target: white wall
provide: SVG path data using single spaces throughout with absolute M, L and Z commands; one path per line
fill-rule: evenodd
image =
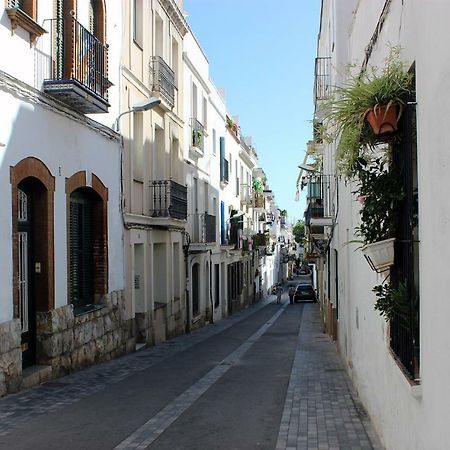
M 386 323 L 373 308 L 375 300 L 371 287 L 382 282 L 384 277 L 377 275 L 369 269 L 356 245 L 346 244 L 354 238 L 353 231 L 358 222 L 358 205 L 351 193 L 355 186 L 340 186 L 339 216 L 334 245 L 339 252 L 340 261 L 339 286 L 339 347 L 359 394 L 387 448 L 394 450 L 405 449 L 447 449 L 450 436 L 448 424 L 450 420 L 450 392 L 446 375 L 450 369 L 448 331 L 449 303 L 447 299 L 448 283 L 447 268 L 450 245 L 445 238 L 450 220 L 450 207 L 446 197 L 449 187 L 447 172 L 450 162 L 446 124 L 450 116 L 448 101 L 450 60 L 442 55 L 447 54 L 448 34 L 447 20 L 450 15 L 450 3 L 443 1 L 432 1 L 425 8 L 422 2 L 416 0 L 409 2 L 393 1 L 369 63 L 381 66 L 388 52 L 388 43 L 402 46 L 402 58 L 408 65 L 415 61 L 416 69 L 420 244 L 420 335 L 421 358 L 420 385 L 412 385 L 396 363 L 389 348 L 389 329 Z M 336 45 L 343 56 L 348 52 L 347 62 L 361 62 L 368 42 L 374 30 L 385 0 L 359 1 L 353 18 L 344 4 L 336 5 L 338 25 L 350 24 L 340 28 Z
M 2 125 L 2 135 L 0 139 L 6 146 L 0 148 L 0 178 L 3 218 L 0 222 L 0 259 L 6 262 L 0 272 L 0 279 L 5 293 L 0 300 L 0 322 L 12 319 L 12 288 L 11 201 L 10 166 L 14 166 L 24 158 L 32 156 L 41 160 L 55 178 L 55 236 L 55 307 L 67 304 L 67 241 L 65 180 L 76 172 L 87 170 L 96 175 L 108 189 L 108 229 L 109 291 L 123 289 L 122 221 L 119 212 L 119 189 L 120 183 L 119 146 L 117 141 L 111 140 L 88 128 L 38 105 L 24 102 L 0 89 L 0 103 L 9 107 L 0 109 L 0 121 Z

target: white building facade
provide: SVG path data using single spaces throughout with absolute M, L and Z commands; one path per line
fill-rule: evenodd
M 446 145 L 445 123 L 447 115 L 445 82 L 450 60 L 441 57 L 448 35 L 445 19 L 450 13 L 450 4 L 440 1 L 424 5 L 419 1 L 406 2 L 391 0 L 338 2 L 330 0 L 323 0 L 316 66 L 316 119 L 321 120 L 321 102 L 328 97 L 327 87 L 344 84 L 347 65 L 354 64 L 358 68 L 376 66 L 382 68 L 391 46 L 399 46 L 401 61 L 414 77 L 415 87 L 407 102 L 400 121 L 401 140 L 394 144 L 393 164 L 401 164 L 404 169 L 401 181 L 404 198 L 412 204 L 412 209 L 402 209 L 403 226 L 396 237 L 394 266 L 380 274 L 371 270 L 357 244 L 354 230 L 360 223 L 360 205 L 354 193 L 358 187 L 335 176 L 336 142 L 324 145 L 323 175 L 339 186 L 339 196 L 331 195 L 330 202 L 335 209 L 328 217 L 333 221 L 323 231 L 325 246 L 318 259 L 323 266 L 323 278 L 318 280 L 323 292 L 323 307 L 331 309 L 323 314 L 329 331 L 337 340 L 338 347 L 357 390 L 386 447 L 390 449 L 446 449 L 450 438 L 448 429 L 450 392 L 447 387 L 444 375 L 449 367 L 446 318 L 450 312 L 446 297 L 446 251 L 448 246 L 444 239 L 449 209 L 446 199 L 446 168 L 450 163 Z M 398 280 L 406 283 L 408 311 L 406 324 L 397 316 L 388 322 L 374 309 L 375 297 L 373 286 Z M 442 187 L 438 189 L 430 180 L 440 180 Z M 318 82 L 325 90 L 317 91 Z
M 1 181 L 3 188 L 0 252 L 4 264 L 1 276 L 4 293 L 0 302 L 0 395 L 65 373 L 88 364 L 124 353 L 133 344 L 128 340 L 131 326 L 124 312 L 124 270 L 122 244 L 122 220 L 120 214 L 120 151 L 118 135 L 109 128 L 87 117 L 91 113 L 102 114 L 108 111 L 110 86 L 118 81 L 115 73 L 108 73 L 108 58 L 111 65 L 117 64 L 120 48 L 108 36 L 113 35 L 111 22 L 106 22 L 105 12 L 109 10 L 111 2 L 98 1 L 91 9 L 71 2 L 12 2 L 0 5 L 0 55 L 0 95 L 2 102 L 0 135 Z M 34 365 L 44 366 L 31 377 L 27 375 Z

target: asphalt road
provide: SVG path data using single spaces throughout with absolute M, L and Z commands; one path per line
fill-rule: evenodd
M 84 370 L 67 378 L 71 388 L 64 399 L 65 378 L 6 400 L 13 406 L 17 423 L 12 422 L 12 427 L 0 434 L 0 449 L 66 450 L 77 449 L 149 448 L 161 450 L 192 449 L 275 449 L 288 385 L 295 353 L 303 308 L 302 304 L 288 305 L 285 293 L 283 305 L 270 304 L 252 314 L 244 313 L 243 318 L 232 325 L 206 337 L 193 345 L 158 360 L 154 349 L 141 350 L 130 359 L 130 368 L 152 358 L 157 362 L 144 370 L 133 370 L 121 380 L 115 381 L 113 376 L 116 360 L 96 368 L 96 383 L 104 383 L 91 392 L 84 387 L 89 382 Z M 55 407 L 43 406 L 40 411 L 35 402 L 49 405 L 45 396 L 54 396 L 55 389 L 59 390 Z M 182 336 L 183 346 L 196 336 Z M 34 405 L 27 412 L 27 405 Z M 80 387 L 76 392 L 77 381 Z

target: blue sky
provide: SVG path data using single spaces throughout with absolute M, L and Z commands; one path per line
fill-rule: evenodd
M 187 20 L 209 60 L 211 76 L 216 86 L 224 89 L 228 110 L 234 116 L 238 116 L 243 134 L 252 136 L 258 152 L 260 163 L 268 176 L 270 188 L 274 191 L 279 208 L 288 210 L 290 220 L 303 218 L 305 199 L 302 192 L 299 202 L 294 201 L 299 163 L 303 161 L 306 143 L 312 136 L 311 122 L 313 111 L 313 78 L 320 9 L 320 0 L 202 0 L 184 0 L 184 9 L 188 14 Z

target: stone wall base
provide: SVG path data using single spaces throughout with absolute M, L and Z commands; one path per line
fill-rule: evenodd
M 7 393 L 15 392 L 19 389 L 21 384 L 22 366 L 21 333 L 21 327 L 19 318 L 0 324 L 0 396 L 3 396 Z

